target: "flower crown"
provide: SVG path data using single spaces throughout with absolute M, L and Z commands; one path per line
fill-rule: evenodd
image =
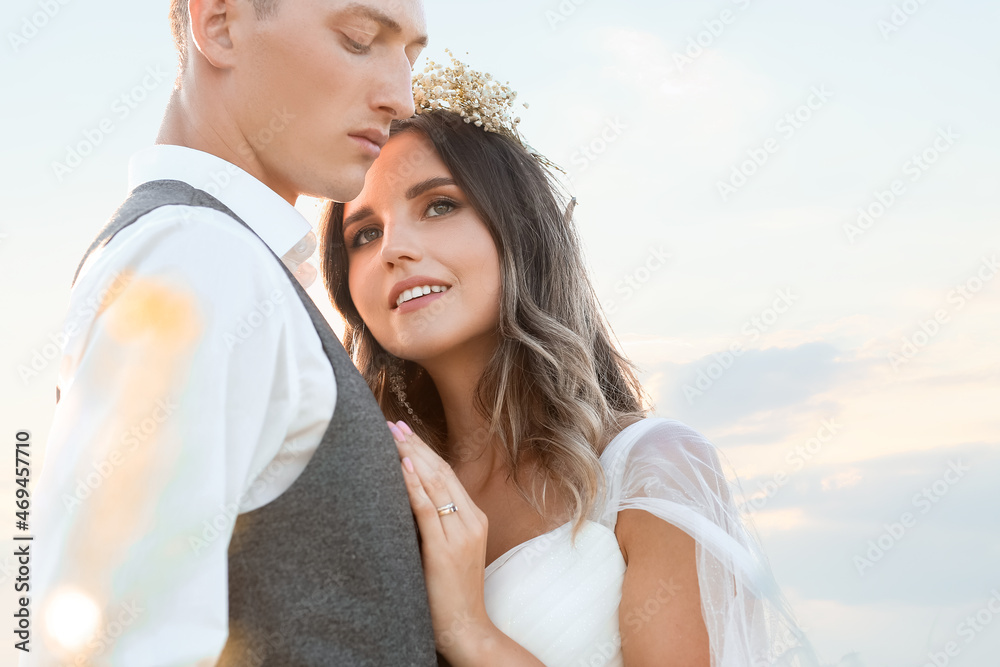
M 416 114 L 433 110 L 444 110 L 459 114 L 465 121 L 491 132 L 505 135 L 516 140 L 532 155 L 544 164 L 559 170 L 563 170 L 536 151 L 522 138 L 517 128 L 521 120 L 519 116 L 513 116 L 517 93 L 508 83 L 500 84 L 491 74 L 475 70 L 456 58 L 450 50 L 446 49 L 452 64 L 447 66 L 429 60 L 422 73 L 413 73 L 413 91 Z M 528 103 L 521 103 L 525 109 L 529 108 Z
M 457 113 L 468 123 L 472 123 L 489 131 L 506 134 L 519 139 L 516 126 L 521 122 L 519 117 L 511 118 L 511 113 L 517 94 L 508 84 L 501 84 L 489 74 L 473 70 L 454 56 L 451 51 L 446 49 L 446 53 L 451 57 L 452 65 L 446 66 L 429 60 L 423 72 L 413 74 L 413 93 L 417 114 L 429 110 L 443 109 Z

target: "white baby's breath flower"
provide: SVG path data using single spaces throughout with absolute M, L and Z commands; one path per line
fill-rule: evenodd
M 468 122 L 472 122 L 489 131 L 507 134 L 520 140 L 516 130 L 520 118 L 511 119 L 511 107 L 518 94 L 508 86 L 494 80 L 492 74 L 477 71 L 457 59 L 450 50 L 446 50 L 452 64 L 448 66 L 431 61 L 425 66 L 422 74 L 415 74 L 413 78 L 414 98 L 417 113 L 426 110 L 449 109 L 456 112 Z
M 510 87 L 510 83 L 503 84 L 493 78 L 492 74 L 475 70 L 458 60 L 451 51 L 445 49 L 452 62 L 450 66 L 429 61 L 420 74 L 414 74 L 412 80 L 416 113 L 431 110 L 449 110 L 459 115 L 465 122 L 515 139 L 543 164 L 563 171 L 529 146 L 519 135 L 517 127 L 521 122 L 520 116 L 513 117 L 513 107 L 518 94 Z M 528 103 L 522 103 L 523 108 L 529 108 Z

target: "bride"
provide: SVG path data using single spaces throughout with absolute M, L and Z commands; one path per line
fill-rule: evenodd
M 736 666 L 813 663 L 812 654 L 775 585 L 759 547 L 740 519 L 714 447 L 698 432 L 678 421 L 647 416 L 643 393 L 630 362 L 617 351 L 589 279 L 569 208 L 562 205 L 546 161 L 523 143 L 509 114 L 516 93 L 454 60 L 452 67 L 431 66 L 414 78 L 418 115 L 393 123 L 391 134 L 356 200 L 327 207 L 322 223 L 324 277 L 331 297 L 346 321 L 345 344 L 390 420 L 418 529 L 438 651 L 453 665 L 617 665 Z M 609 231 L 628 229 L 608 220 Z

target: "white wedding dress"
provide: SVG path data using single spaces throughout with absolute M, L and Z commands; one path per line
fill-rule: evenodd
M 569 523 L 512 548 L 485 569 L 485 596 L 487 611 L 495 625 L 549 667 L 623 666 L 619 625 L 619 607 L 626 567 L 614 531 L 619 510 L 643 509 L 689 533 L 695 540 L 702 610 L 709 636 L 713 667 L 745 667 L 818 664 L 785 605 L 757 543 L 741 521 L 714 447 L 700 434 L 679 421 L 650 417 L 627 427 L 610 442 L 600 458 L 607 481 L 607 497 L 572 543 Z M 650 593 L 645 605 L 624 615 L 629 627 L 647 622 L 674 594 L 669 581 Z

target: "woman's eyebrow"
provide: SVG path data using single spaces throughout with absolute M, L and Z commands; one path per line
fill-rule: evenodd
M 405 195 L 407 199 L 414 199 L 427 191 L 437 187 L 452 185 L 456 185 L 455 181 L 449 177 L 434 177 L 413 185 L 406 191 Z
M 373 215 L 374 211 L 372 207 L 368 206 L 364 206 L 353 213 L 344 219 L 343 228 L 345 232 L 352 225 Z

